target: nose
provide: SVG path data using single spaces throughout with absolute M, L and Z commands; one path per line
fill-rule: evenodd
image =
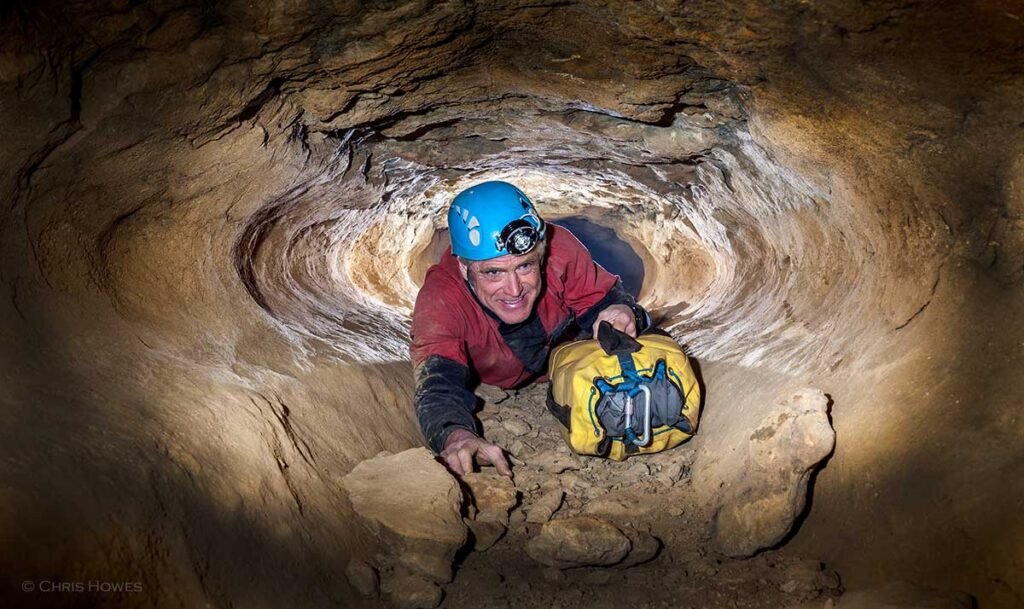
M 522 291 L 522 282 L 517 273 L 513 272 L 506 275 L 507 279 L 504 287 L 509 296 L 518 297 Z

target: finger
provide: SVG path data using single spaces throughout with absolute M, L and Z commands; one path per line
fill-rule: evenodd
M 503 452 L 499 448 L 497 457 L 493 462 L 499 474 L 512 479 L 512 472 L 509 464 Z
M 599 324 L 604 320 L 600 317 L 598 317 L 598 318 L 594 323 L 592 327 L 592 335 L 595 339 L 598 335 Z
M 499 474 L 512 478 L 512 472 L 503 450 L 497 446 L 493 446 L 481 451 L 481 460 L 491 464 L 496 468 Z
M 455 474 L 460 476 L 465 474 L 465 470 L 463 469 L 457 454 L 452 452 L 442 455 L 448 468 Z
M 474 451 L 469 449 L 463 448 L 458 451 L 458 457 L 464 473 L 469 473 L 473 471 L 473 455 Z

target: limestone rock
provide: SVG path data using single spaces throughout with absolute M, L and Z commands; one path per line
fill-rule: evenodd
M 631 527 L 621 527 L 621 532 L 626 535 L 630 542 L 631 546 L 629 553 L 623 561 L 615 565 L 616 568 L 627 568 L 648 562 L 657 556 L 662 546 L 661 541 L 649 532 L 643 531 L 639 531 Z
M 527 422 L 516 418 L 509 418 L 502 421 L 502 426 L 509 432 L 515 436 L 523 436 L 530 432 L 532 428 Z
M 402 565 L 408 570 L 440 584 L 451 580 L 451 564 L 457 550 L 466 543 L 467 529 L 461 517 L 462 494 L 456 481 L 426 448 L 415 448 L 398 454 L 375 458 L 359 464 L 342 480 L 354 510 L 364 525 L 378 539 L 380 548 L 387 553 L 381 561 Z
M 645 493 L 640 493 L 630 490 L 624 490 L 608 493 L 602 493 L 586 505 L 585 510 L 586 514 L 605 517 L 613 521 L 628 521 L 639 516 L 646 516 L 653 511 L 662 509 L 666 502 L 664 496 Z
M 616 564 L 626 557 L 631 547 L 630 541 L 620 530 L 610 523 L 590 517 L 577 517 L 546 522 L 539 535 L 531 540 L 527 545 L 527 552 L 531 558 L 550 567 L 565 568 L 585 566 L 606 566 Z
M 549 474 L 558 474 L 568 470 L 574 470 L 579 468 L 579 462 L 577 458 L 570 454 L 565 454 L 554 451 L 543 451 L 531 457 L 529 461 L 531 465 Z
M 526 444 L 518 438 L 515 438 L 509 441 L 505 447 L 508 452 L 518 459 L 525 459 L 532 450 L 529 450 Z
M 509 393 L 505 390 L 498 387 L 481 383 L 475 391 L 475 394 L 486 402 L 492 404 L 499 404 L 509 398 Z
M 348 581 L 359 594 L 367 598 L 374 598 L 378 596 L 379 592 L 379 580 L 378 575 L 374 568 L 365 562 L 358 560 L 350 560 L 345 569 L 345 575 Z
M 828 420 L 826 396 L 819 391 L 804 389 L 771 410 L 749 438 L 746 461 L 737 471 L 738 478 L 730 481 L 721 497 L 721 506 L 715 518 L 715 543 L 719 551 L 730 556 L 745 557 L 782 540 L 805 505 L 807 484 L 814 469 L 831 451 L 834 445 L 835 434 Z
M 526 521 L 530 523 L 540 523 L 547 522 L 560 507 L 564 498 L 564 491 L 556 484 L 548 484 L 540 490 L 539 496 L 530 503 L 527 508 Z
M 390 602 L 397 609 L 432 609 L 440 604 L 443 594 L 441 588 L 432 582 L 412 574 L 397 573 L 389 577 L 383 578 L 382 589 Z
M 681 477 L 683 472 L 683 468 L 682 464 L 673 464 L 675 465 L 667 466 L 656 472 L 655 477 L 660 483 L 666 486 L 673 486 Z
M 838 589 L 840 585 L 839 576 L 833 571 L 825 569 L 821 562 L 812 560 L 799 562 L 786 568 L 780 590 L 789 594 L 796 594 L 808 597 L 814 597 L 825 591 Z
M 389 547 L 390 556 L 394 565 L 403 567 L 413 573 L 427 578 L 438 583 L 451 582 L 453 575 L 452 565 L 455 554 L 439 553 L 431 549 L 424 552 L 417 552 L 407 551 L 399 553 Z M 468 540 L 468 526 L 465 539 Z M 465 540 L 459 546 L 465 545 Z
M 467 523 L 473 535 L 473 549 L 478 552 L 487 550 L 491 547 L 503 536 L 507 529 L 505 524 L 496 521 L 488 520 L 472 520 Z
M 460 480 L 464 490 L 477 512 L 474 519 L 478 521 L 492 521 L 507 525 L 509 512 L 517 503 L 517 492 L 512 481 L 507 477 L 488 472 L 474 473 L 463 475 Z

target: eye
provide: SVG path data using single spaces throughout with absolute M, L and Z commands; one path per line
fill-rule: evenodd
M 487 277 L 492 278 L 498 277 L 502 271 L 494 269 L 489 269 L 491 270 L 485 270 L 484 273 Z

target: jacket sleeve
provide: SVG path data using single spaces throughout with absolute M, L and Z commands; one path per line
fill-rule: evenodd
M 422 432 L 428 444 L 435 452 L 440 453 L 448 436 L 456 429 L 465 429 L 477 434 L 476 422 L 473 414 L 476 404 L 476 397 L 468 388 L 470 372 L 467 367 L 441 356 L 431 355 L 415 368 L 416 389 L 414 400 L 416 413 Z
M 649 328 L 650 318 L 646 311 L 638 304 L 633 296 L 623 288 L 618 277 L 610 273 L 595 262 L 586 248 L 566 230 L 567 236 L 563 250 L 567 258 L 565 266 L 565 295 L 566 305 L 577 313 L 577 323 L 581 330 L 580 338 L 590 337 L 591 329 L 600 311 L 612 305 L 621 304 L 631 307 L 636 318 L 638 334 Z
M 416 387 L 414 398 L 415 411 L 423 434 L 429 446 L 436 452 L 440 452 L 449 434 L 456 429 L 461 428 L 477 433 L 475 417 L 476 397 L 469 387 L 470 381 L 469 360 L 465 345 L 465 322 L 451 307 L 441 292 L 426 281 L 414 307 L 411 335 L 410 356 L 414 366 Z

